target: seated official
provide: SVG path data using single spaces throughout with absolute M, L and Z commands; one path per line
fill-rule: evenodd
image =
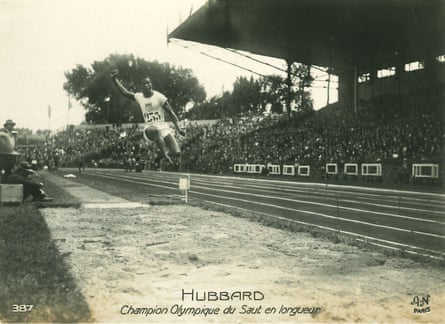
M 25 200 L 32 195 L 34 202 L 41 202 L 52 201 L 52 198 L 48 197 L 48 196 L 43 189 L 44 184 L 33 180 L 31 177 L 34 173 L 34 170 L 32 170 L 30 164 L 26 162 L 21 162 L 17 168 L 12 171 L 10 175 L 8 175 L 4 181 L 4 183 L 11 184 L 23 184 L 24 192 L 24 196 L 23 200 Z

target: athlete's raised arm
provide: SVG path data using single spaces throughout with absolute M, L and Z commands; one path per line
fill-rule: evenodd
M 126 89 L 122 84 L 117 78 L 117 76 L 119 73 L 117 69 L 111 71 L 110 76 L 113 82 L 119 90 L 123 96 L 124 96 L 129 99 L 135 100 L 134 95 L 134 93 Z

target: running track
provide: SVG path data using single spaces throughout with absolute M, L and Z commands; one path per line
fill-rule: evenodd
M 191 186 L 189 197 L 222 206 L 233 207 L 269 217 L 281 218 L 298 224 L 314 226 L 325 230 L 338 232 L 354 236 L 358 239 L 379 246 L 438 259 L 445 259 L 445 194 L 426 193 L 361 187 L 319 184 L 235 177 L 214 176 L 191 174 Z M 89 169 L 84 175 L 95 178 L 101 178 L 118 182 L 122 185 L 135 184 L 146 186 L 147 192 L 170 195 L 178 193 L 179 173 L 146 171 L 142 173 L 130 173 L 120 170 L 98 169 Z

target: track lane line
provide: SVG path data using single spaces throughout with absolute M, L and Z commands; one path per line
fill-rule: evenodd
M 367 240 L 372 240 L 394 245 L 398 246 L 402 246 L 406 248 L 410 248 L 440 255 L 445 255 L 445 253 L 440 251 L 432 250 L 410 245 L 405 244 L 398 242 L 385 240 L 352 232 L 337 229 L 330 227 L 305 222 L 274 215 L 269 214 L 264 212 L 254 211 L 233 205 L 224 204 L 212 201 L 206 200 L 202 201 L 212 204 L 220 205 L 226 207 L 233 208 L 245 211 L 245 212 L 263 215 L 265 216 L 303 225 L 313 227 L 324 229 L 338 233 L 346 234 L 366 239 Z M 441 259 L 445 259 L 445 258 L 441 257 L 437 257 L 427 254 L 419 254 L 421 255 L 434 258 Z M 383 247 L 399 250 L 401 249 L 386 245 L 379 244 Z M 371 243 L 371 242 L 363 240 L 366 242 Z M 418 254 L 417 251 L 413 253 Z
M 194 186 L 199 188 L 235 194 L 247 195 L 260 198 L 274 199 L 281 200 L 289 202 L 298 203 L 308 204 L 317 206 L 321 206 L 331 208 L 335 208 L 358 212 L 391 217 L 411 220 L 442 225 L 445 225 L 445 222 L 443 222 L 409 216 L 400 215 L 389 213 L 372 211 L 370 210 L 335 205 L 304 200 L 295 199 L 272 196 L 262 195 L 258 194 L 235 191 L 222 189 L 211 188 L 204 186 Z M 135 181 L 141 181 L 141 178 L 135 178 L 130 176 L 126 176 L 120 175 L 119 178 L 122 179 L 131 179 Z M 164 180 L 156 180 L 157 182 L 172 183 Z M 145 181 L 154 181 L 151 177 Z M 114 179 L 116 177 L 112 177 L 104 175 L 106 177 Z M 161 187 L 168 188 L 161 185 L 156 186 Z M 146 182 L 135 182 L 141 184 Z M 178 189 L 176 188 L 172 188 L 168 187 L 170 189 Z M 435 233 L 430 235 L 436 235 Z
M 430 213 L 437 214 L 444 216 L 444 211 L 439 211 L 415 208 L 391 205 L 372 203 L 358 200 L 344 199 L 340 198 L 339 202 L 340 201 L 356 204 L 363 204 L 365 205 L 379 207 L 391 209 L 401 209 L 409 211 L 420 212 L 426 212 Z M 288 189 L 284 189 L 282 190 L 291 193 L 297 193 L 300 195 L 307 197 L 311 197 L 313 195 L 307 194 L 300 190 Z M 258 188 L 257 186 L 253 186 L 247 185 L 249 186 L 242 186 L 251 188 L 251 190 L 255 190 L 267 192 L 277 192 L 272 189 L 266 188 Z M 340 193 L 336 195 L 332 194 L 332 195 L 329 194 L 322 198 L 328 200 L 334 200 L 338 197 L 341 197 Z M 228 187 L 233 188 L 233 185 L 221 185 L 217 184 L 216 186 Z M 197 182 L 201 184 L 207 184 L 202 181 Z M 315 192 L 320 194 L 320 191 Z M 196 183 L 196 181 L 193 182 Z
M 224 196 L 222 197 L 202 192 L 190 191 L 192 193 L 214 197 L 220 198 L 240 201 L 246 203 L 260 205 L 280 209 L 301 213 L 313 215 L 322 217 L 332 219 L 364 225 L 372 227 L 376 227 L 381 228 L 402 232 L 416 234 L 438 238 L 445 239 L 445 236 L 436 234 L 410 230 L 395 227 L 384 225 L 377 224 L 339 217 L 317 212 L 296 209 L 288 207 L 259 202 L 237 198 Z
M 229 190 L 221 189 L 215 189 L 202 186 L 197 187 L 210 189 L 214 191 L 226 192 L 228 193 L 246 195 L 262 198 L 273 199 L 285 201 L 289 202 L 306 204 L 331 208 L 336 208 L 353 211 L 361 213 L 367 213 L 372 214 L 392 217 L 413 220 L 423 222 L 433 223 L 443 225 L 445 225 L 445 222 L 443 222 L 432 220 L 413 217 L 409 216 L 399 215 L 391 213 L 379 212 L 368 210 L 362 209 L 343 206 L 339 206 L 330 204 L 315 202 L 304 200 L 287 198 L 272 196 L 257 194 Z

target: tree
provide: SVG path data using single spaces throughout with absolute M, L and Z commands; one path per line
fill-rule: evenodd
M 238 110 L 236 110 L 234 105 L 232 102 L 232 92 L 225 91 L 222 96 L 213 96 L 210 100 L 206 100 L 205 102 L 198 104 L 185 113 L 185 117 L 192 120 L 219 119 L 223 119 L 226 117 L 233 117 L 238 116 Z
M 290 108 L 293 106 L 298 112 L 305 112 L 313 110 L 313 101 L 309 90 L 312 84 L 313 78 L 310 73 L 310 66 L 308 65 L 294 63 L 289 66 L 290 79 L 277 75 L 272 75 L 262 78 L 260 82 L 263 106 L 268 103 L 272 104 L 272 112 L 277 113 L 283 113 L 283 106 L 285 106 L 290 117 Z M 286 107 L 290 105 L 291 107 Z
M 293 85 L 295 94 L 294 98 L 297 107 L 297 111 L 302 113 L 309 112 L 313 110 L 313 101 L 310 93 L 308 90 L 312 85 L 314 79 L 311 75 L 310 71 L 312 66 L 303 64 L 297 64 L 295 63 L 291 65 L 291 72 L 292 76 L 291 80 Z
M 287 93 L 287 87 L 286 82 L 284 78 L 278 75 L 271 75 L 261 79 L 261 99 L 264 107 L 268 104 L 272 104 L 271 111 L 273 113 L 277 113 L 281 114 L 283 111 L 283 105 L 286 99 Z
M 198 103 L 204 101 L 206 94 L 203 86 L 199 84 L 198 80 L 193 74 L 191 70 L 172 66 L 167 63 L 149 62 L 131 55 L 122 55 L 114 54 L 101 61 L 94 61 L 90 67 L 78 65 L 72 70 L 65 73 L 66 81 L 63 89 L 70 95 L 79 100 L 86 110 L 86 120 L 95 123 L 117 123 L 143 121 L 136 103 L 123 97 L 113 85 L 109 76 L 112 69 L 119 69 L 119 77 L 122 82 L 129 90 L 134 92 L 138 91 L 140 81 L 143 77 L 150 76 L 155 89 L 166 95 L 173 109 L 177 114 L 181 114 L 186 104 L 191 101 Z
M 282 106 L 281 101 L 286 88 L 282 77 L 277 76 L 272 76 L 265 79 L 259 79 L 243 77 L 239 77 L 233 82 L 233 92 L 225 91 L 222 96 L 216 96 L 200 105 L 197 105 L 186 114 L 187 118 L 192 119 L 208 119 L 230 117 L 237 117 L 249 114 L 260 114 L 264 110 L 267 103 L 273 103 L 273 111 L 277 111 L 282 112 Z
M 210 100 L 206 100 L 206 101 L 193 107 L 188 111 L 184 115 L 185 118 L 192 120 L 200 120 L 217 119 L 221 118 L 222 112 L 222 97 L 213 96 Z
M 232 112 L 235 114 L 242 115 L 252 112 L 257 114 L 261 108 L 261 98 L 260 94 L 261 90 L 261 85 L 259 80 L 255 80 L 252 76 L 249 80 L 245 77 L 238 77 L 235 81 L 233 85 L 233 91 L 231 97 L 231 105 L 236 111 Z

